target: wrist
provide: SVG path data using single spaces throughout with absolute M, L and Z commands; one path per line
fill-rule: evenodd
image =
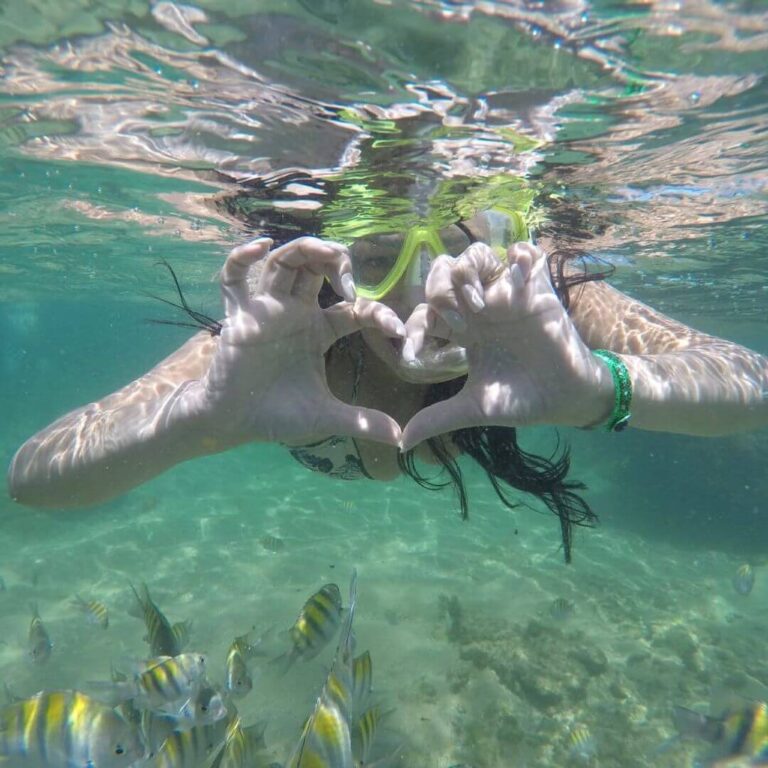
M 594 366 L 594 377 L 584 401 L 583 419 L 578 426 L 583 429 L 593 429 L 607 423 L 613 412 L 615 404 L 615 387 L 612 373 L 607 364 L 596 356 L 593 356 Z
M 626 365 L 620 356 L 608 350 L 599 349 L 592 351 L 592 355 L 603 364 L 602 369 L 607 369 L 610 373 L 613 391 L 613 406 L 607 418 L 603 424 L 608 431 L 615 432 L 623 431 L 628 425 L 631 417 L 631 408 L 633 393 L 632 380 Z

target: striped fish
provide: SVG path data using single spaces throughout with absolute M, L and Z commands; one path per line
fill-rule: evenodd
M 736 574 L 733 579 L 733 585 L 735 590 L 741 595 L 746 596 L 750 594 L 754 586 L 755 580 L 755 572 L 750 564 L 746 563 L 738 567 Z
M 349 607 L 342 629 L 340 640 L 332 666 L 313 711 L 305 725 L 298 743 L 288 761 L 287 768 L 354 768 L 351 741 L 350 724 L 353 694 L 352 665 L 352 624 L 356 599 L 356 572 L 353 571 L 350 587 Z
M 372 661 L 369 651 L 365 652 L 354 658 L 352 664 L 353 696 L 353 706 L 355 713 L 361 712 L 372 690 Z
M 182 652 L 182 646 L 179 635 L 183 632 L 179 629 L 175 631 L 166 617 L 152 600 L 146 584 L 141 584 L 141 593 L 131 584 L 131 588 L 136 599 L 136 605 L 131 614 L 143 619 L 147 630 L 147 634 L 144 639 L 148 642 L 153 656 L 177 656 Z
M 169 715 L 160 714 L 147 710 L 135 711 L 139 713 L 139 723 L 142 736 L 143 742 L 148 753 L 146 757 L 151 758 L 157 754 L 165 741 L 176 729 L 175 719 Z
M 143 756 L 144 749 L 137 729 L 130 726 L 111 709 L 77 691 L 43 691 L 31 697 L 5 707 L 0 712 L 0 763 L 6 768 L 70 768 L 90 766 L 94 768 L 125 768 Z
M 176 723 L 175 730 L 186 730 L 193 727 L 214 723 L 226 717 L 227 709 L 222 696 L 217 690 L 207 684 L 196 686 L 189 698 L 183 703 L 174 716 Z
M 165 740 L 157 753 L 143 764 L 143 768 L 202 768 L 209 765 L 216 757 L 217 753 L 223 746 L 228 724 L 227 719 L 222 719 L 215 723 L 196 727 L 189 730 L 171 733 Z
M 289 631 L 292 647 L 288 654 L 288 667 L 298 658 L 305 660 L 313 659 L 333 639 L 341 619 L 342 603 L 340 591 L 336 584 L 331 583 L 324 586 L 307 600 L 294 624 Z
M 177 622 L 172 625 L 171 630 L 174 636 L 179 652 L 183 651 L 184 648 L 188 646 L 191 632 L 192 622 L 188 620 L 187 621 Z
M 569 743 L 569 756 L 572 761 L 591 762 L 597 754 L 596 743 L 588 727 L 584 725 L 576 725 L 569 733 L 568 739 Z
M 48 661 L 52 652 L 53 644 L 39 614 L 37 605 L 33 604 L 31 608 L 33 615 L 30 625 L 28 636 L 28 644 L 29 654 L 32 661 L 37 664 L 42 664 Z
M 266 745 L 264 741 L 264 735 L 266 724 L 260 723 L 244 728 L 238 715 L 231 723 L 228 730 L 223 748 L 217 757 L 212 768 L 248 768 L 262 764 L 257 762 L 258 756 L 266 750 Z
M 244 635 L 234 639 L 227 652 L 225 689 L 233 698 L 241 698 L 251 691 L 253 684 L 247 666 L 246 657 L 247 647 L 243 642 Z
M 374 705 L 363 712 L 355 722 L 352 732 L 352 737 L 353 753 L 358 765 L 367 765 L 371 747 L 376 735 L 378 727 L 384 715 L 379 705 Z
M 102 602 L 94 600 L 88 602 L 77 594 L 70 604 L 82 611 L 85 615 L 87 623 L 99 626 L 103 629 L 107 629 L 109 624 L 108 611 L 106 607 Z
M 160 710 L 174 703 L 188 699 L 204 678 L 206 669 L 206 657 L 202 654 L 189 653 L 171 657 L 160 657 L 154 660 L 142 671 L 136 675 L 133 683 L 124 686 L 122 690 L 131 691 L 136 707 Z
M 674 707 L 673 716 L 676 728 L 682 737 L 697 737 L 709 742 L 712 746 L 707 755 L 699 761 L 699 765 L 708 767 L 735 765 L 735 758 L 749 757 L 748 765 L 768 765 L 768 704 L 762 700 L 742 706 L 729 711 L 719 718 L 703 715 L 679 706 Z

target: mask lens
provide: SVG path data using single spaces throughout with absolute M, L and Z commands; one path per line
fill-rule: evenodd
M 394 267 L 403 246 L 404 238 L 402 234 L 388 234 L 384 235 L 374 235 L 357 241 L 350 247 L 353 275 L 356 284 L 360 287 L 371 289 L 380 284 L 387 277 Z
M 451 225 L 440 230 L 439 236 L 445 248 L 445 252 L 452 257 L 457 257 L 461 255 L 472 242 L 464 231 L 459 227 L 455 225 Z
M 473 242 L 461 227 L 452 225 L 437 231 L 427 227 L 414 227 L 406 233 L 394 233 L 374 235 L 360 239 L 351 245 L 350 250 L 354 278 L 360 295 L 366 298 L 381 299 L 407 274 L 410 283 L 424 282 L 418 279 L 418 275 L 427 275 L 432 260 L 442 254 L 457 257 Z

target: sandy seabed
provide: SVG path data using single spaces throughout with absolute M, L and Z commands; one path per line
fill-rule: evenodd
M 388 712 L 377 733 L 371 759 L 382 758 L 401 747 L 392 765 L 420 768 L 537 768 L 578 765 L 624 768 L 689 766 L 705 745 L 686 742 L 657 754 L 659 746 L 674 733 L 670 712 L 674 703 L 713 713 L 718 698 L 764 696 L 764 623 L 768 598 L 758 567 L 755 589 L 747 598 L 736 593 L 731 582 L 740 561 L 724 554 L 678 550 L 609 528 L 578 531 L 573 565 L 563 565 L 556 519 L 531 509 L 504 510 L 484 486 L 469 484 L 473 502 L 470 522 L 460 522 L 450 492 L 427 493 L 406 480 L 384 488 L 372 483 L 336 483 L 291 466 L 262 480 L 248 480 L 236 493 L 206 492 L 190 471 L 166 477 L 94 512 L 46 514 L 21 510 L 3 501 L 4 533 L 0 548 L 0 573 L 7 589 L 0 593 L 0 671 L 11 692 L 24 696 L 45 688 L 77 688 L 92 680 L 109 680 L 111 665 L 126 666 L 147 655 L 143 624 L 126 612 L 132 600 L 129 584 L 144 582 L 171 621 L 192 620 L 191 649 L 210 653 L 211 679 L 223 681 L 226 650 L 234 637 L 250 630 L 269 633 L 268 648 L 276 655 L 288 649 L 287 631 L 307 597 L 326 582 L 337 582 L 345 599 L 352 567 L 358 570 L 357 649 L 371 651 L 375 700 Z M 270 760 L 285 761 L 324 679 L 333 654 L 333 642 L 317 659 L 297 663 L 283 676 L 267 656 L 253 661 L 254 690 L 238 704 L 244 723 L 265 721 Z M 31 604 L 37 604 L 55 646 L 46 665 L 33 666 L 26 651 Z M 107 632 L 88 624 L 70 602 L 75 594 L 105 602 L 111 613 Z M 594 742 L 595 755 L 586 759 L 572 752 L 570 731 L 586 725 Z M 572 602 L 572 614 L 553 616 L 552 602 L 559 597 Z

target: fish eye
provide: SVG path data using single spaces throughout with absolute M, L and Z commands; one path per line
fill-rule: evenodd
M 115 749 L 115 754 L 120 755 L 124 754 L 124 748 L 120 745 L 118 744 Z
M 201 704 L 201 711 L 203 712 L 207 712 L 208 710 L 208 706 L 204 704 Z
M 205 658 L 204 656 L 200 656 L 199 659 L 199 663 L 202 665 L 206 664 L 205 663 Z

